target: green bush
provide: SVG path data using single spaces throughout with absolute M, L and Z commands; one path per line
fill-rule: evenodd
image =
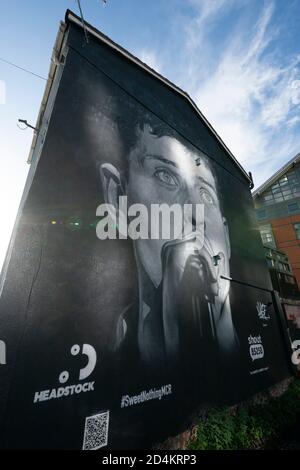
M 260 448 L 277 439 L 285 431 L 297 423 L 300 417 L 300 380 L 294 380 L 286 392 L 280 398 L 271 398 L 266 404 L 262 405 L 245 404 L 240 406 L 234 414 L 231 408 L 219 408 L 211 409 L 208 413 L 206 419 L 199 419 L 197 423 L 197 429 L 196 436 L 189 446 L 190 450 L 218 450 L 251 449 Z

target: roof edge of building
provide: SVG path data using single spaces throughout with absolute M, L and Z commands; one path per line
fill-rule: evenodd
M 67 27 L 66 23 L 60 21 L 58 30 L 56 38 L 54 44 L 50 61 L 50 65 L 46 84 L 39 110 L 34 133 L 28 158 L 26 163 L 31 164 L 35 149 L 40 128 L 47 105 L 53 82 L 55 78 L 59 61 L 59 58 L 61 51 Z
M 217 133 L 213 127 L 199 109 L 187 92 L 178 87 L 169 80 L 150 67 L 114 41 L 84 20 L 84 25 L 87 32 L 116 51 L 128 60 L 134 63 L 170 88 L 178 94 L 186 99 L 212 133 L 214 134 L 218 141 L 229 156 L 234 162 L 247 181 L 251 184 L 253 178 L 249 175 L 229 149 L 222 139 Z M 65 20 L 66 24 L 73 23 L 82 28 L 83 30 L 83 23 L 81 18 L 72 11 L 68 9 L 65 15 Z
M 299 152 L 269 178 L 262 184 L 253 192 L 253 198 L 257 197 L 263 192 L 279 178 L 297 163 L 300 161 L 300 152 Z

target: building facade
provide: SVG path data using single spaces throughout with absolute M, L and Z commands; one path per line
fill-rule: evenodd
M 286 254 L 291 265 L 293 273 L 299 286 L 300 284 L 300 152 L 253 193 L 256 215 L 262 240 L 264 245 L 272 249 L 276 249 Z
M 286 299 L 299 299 L 299 291 L 298 287 L 297 282 L 293 274 L 291 266 L 287 255 L 281 251 L 275 249 L 265 245 L 265 250 L 267 265 L 268 265 L 273 287 L 280 294 L 281 298 Z
M 277 293 L 273 292 L 262 244 L 256 226 L 251 190 L 252 178 L 240 165 L 188 95 L 69 10 L 59 31 L 30 156 L 31 166 L 7 258 L 0 279 L 0 362 L 7 362 L 0 369 L 0 448 L 57 449 L 148 449 L 188 428 L 201 409 L 239 402 L 291 376 L 289 341 L 282 320 Z M 189 223 L 176 228 L 179 238 L 174 235 L 174 217 L 169 217 L 170 235 L 161 236 L 158 217 L 153 217 L 143 234 L 150 208 L 177 206 L 181 211 L 190 200 L 194 206 L 187 217 Z M 198 223 L 192 215 L 199 206 L 205 209 Z M 141 228 L 135 237 L 133 222 Z M 124 227 L 130 218 L 130 228 Z

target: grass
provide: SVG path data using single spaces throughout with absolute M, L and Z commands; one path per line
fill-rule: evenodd
M 266 404 L 243 404 L 234 411 L 230 408 L 223 408 L 211 409 L 208 413 L 205 419 L 199 419 L 197 423 L 196 436 L 189 446 L 190 450 L 228 450 L 247 449 L 268 448 L 288 430 L 297 424 L 300 420 L 300 380 L 294 379 L 286 391 L 280 398 L 270 398 Z

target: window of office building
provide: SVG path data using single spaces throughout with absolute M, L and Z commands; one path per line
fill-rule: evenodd
M 285 280 L 286 282 L 291 284 L 295 284 L 295 282 L 294 277 L 289 275 L 285 275 Z
M 297 168 L 293 168 L 288 172 L 276 181 L 267 191 L 262 194 L 262 202 L 266 205 L 274 204 L 280 202 L 286 201 L 292 199 L 296 197 L 300 197 L 300 175 Z
M 267 217 L 267 213 L 266 209 L 260 209 L 256 211 L 257 216 L 258 220 L 266 219 Z
M 295 223 L 294 226 L 295 231 L 296 235 L 296 238 L 299 239 L 300 239 L 300 223 Z
M 261 226 L 260 229 L 261 238 L 264 245 L 276 248 L 275 241 L 271 225 L 264 225 L 266 226 Z
M 293 202 L 288 204 L 288 209 L 289 213 L 294 213 L 299 211 L 299 206 L 297 202 Z

